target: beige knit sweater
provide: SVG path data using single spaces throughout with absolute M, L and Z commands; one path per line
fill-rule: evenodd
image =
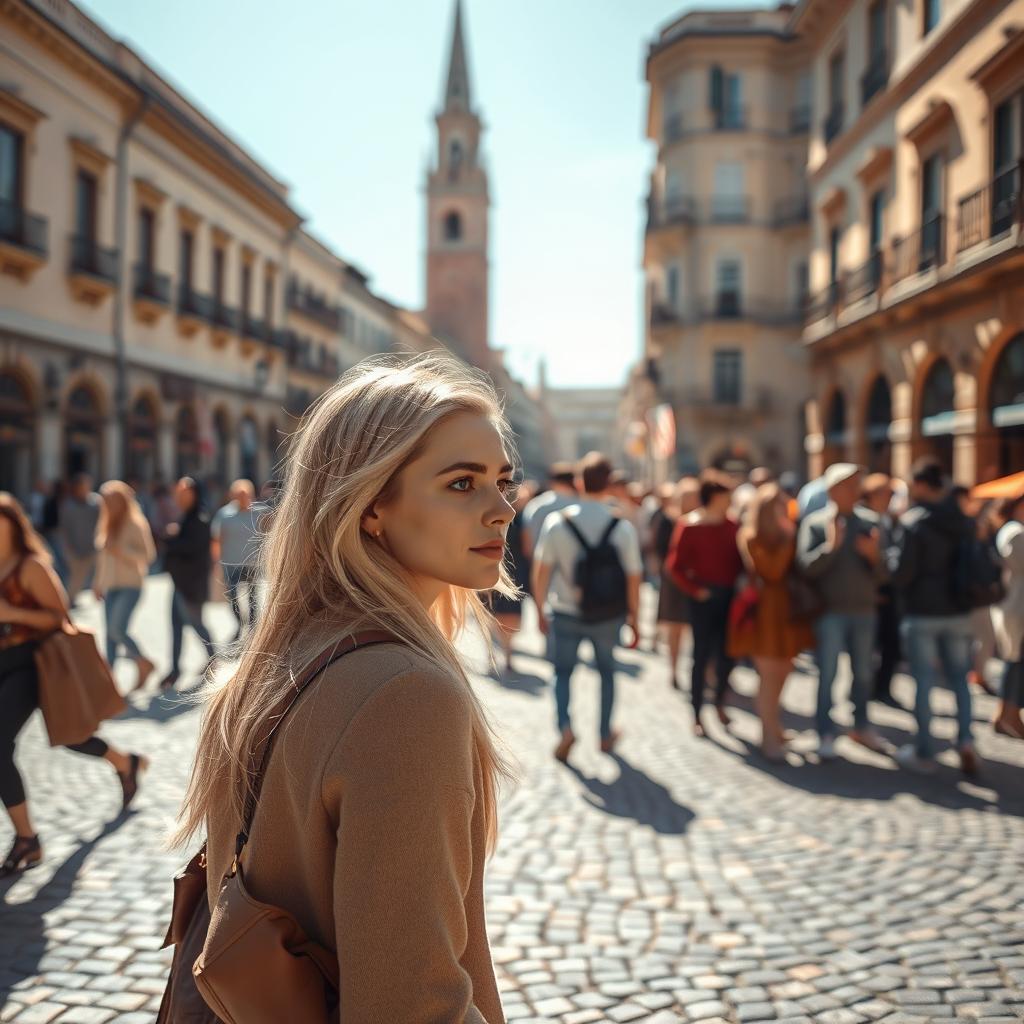
M 463 683 L 404 646 L 385 644 L 354 651 L 331 666 L 303 694 L 278 731 L 244 860 L 246 885 L 256 898 L 289 909 L 310 936 L 338 954 L 340 985 L 339 1021 L 352 1024 L 505 1024 L 486 935 L 483 892 L 485 822 L 479 797 L 482 775 L 471 734 L 471 703 Z M 209 820 L 209 873 L 211 906 L 231 859 L 239 822 L 224 815 Z
M 156 556 L 156 551 L 150 528 L 146 522 L 127 518 L 117 537 L 109 541 L 105 547 L 98 549 L 94 581 L 94 587 L 102 593 L 121 588 L 140 589 Z

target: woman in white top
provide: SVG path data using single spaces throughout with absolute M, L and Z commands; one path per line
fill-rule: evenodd
M 150 528 L 131 488 L 122 481 L 112 480 L 102 485 L 100 492 L 103 502 L 97 530 L 97 563 L 93 587 L 96 598 L 106 602 L 106 653 L 109 664 L 113 667 L 119 645 L 123 645 L 129 657 L 135 661 L 138 671 L 135 690 L 142 688 L 154 669 L 154 663 L 144 655 L 128 631 L 130 619 L 139 600 L 143 583 L 156 556 L 155 546 Z

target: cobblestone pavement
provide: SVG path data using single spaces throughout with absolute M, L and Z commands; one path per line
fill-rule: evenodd
M 700 742 L 692 737 L 686 698 L 670 690 L 663 657 L 623 650 L 616 719 L 625 735 L 614 757 L 596 751 L 596 676 L 588 665 L 575 676 L 573 708 L 579 741 L 567 768 L 553 761 L 554 709 L 541 637 L 528 631 L 521 638 L 520 674 L 505 683 L 481 676 L 476 685 L 520 771 L 519 786 L 505 795 L 500 848 L 490 866 L 487 885 L 491 939 L 507 1016 L 516 1022 L 783 1022 L 912 1024 L 923 1021 L 1020 1021 L 1024 1016 L 1024 743 L 993 736 L 983 721 L 993 711 L 990 697 L 977 700 L 979 751 L 986 762 L 978 782 L 963 780 L 948 749 L 935 777 L 909 776 L 881 757 L 841 740 L 841 761 L 819 766 L 810 753 L 813 678 L 795 675 L 787 691 L 788 725 L 798 733 L 789 765 L 770 765 L 756 756 L 750 673 L 739 670 L 733 728 Z M 77 1024 L 152 1022 L 169 958 L 159 949 L 169 904 L 169 878 L 183 857 L 160 848 L 185 783 L 197 721 L 196 711 L 185 702 L 133 700 L 131 711 L 102 730 L 114 743 L 151 754 L 154 763 L 132 814 L 117 818 L 118 787 L 107 765 L 46 746 L 40 721 L 32 722 L 18 749 L 47 856 L 44 866 L 13 883 L 0 883 L 0 1022 Z M 166 581 L 151 581 L 139 611 L 139 634 L 163 668 L 168 654 Z M 873 712 L 891 741 L 906 739 L 912 720 L 902 712 L 878 707 Z M 935 728 L 947 739 L 953 734 L 952 700 L 942 691 Z M 208 611 L 216 637 L 228 637 L 233 625 L 224 606 Z M 202 663 L 199 645 L 186 639 L 186 667 Z M 90 599 L 80 618 L 87 624 L 98 620 Z M 900 679 L 896 692 L 908 701 L 912 684 Z

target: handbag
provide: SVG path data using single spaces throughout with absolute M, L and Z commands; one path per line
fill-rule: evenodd
M 729 625 L 731 630 L 740 630 L 753 623 L 760 599 L 760 586 L 751 578 L 736 592 L 729 609 Z
M 170 974 L 157 1020 L 159 1024 L 278 1024 L 287 1020 L 327 1024 L 337 1003 L 338 973 L 336 955 L 307 937 L 298 921 L 285 909 L 257 900 L 245 886 L 242 856 L 249 836 L 276 730 L 306 687 L 332 663 L 357 648 L 376 644 L 402 642 L 390 633 L 377 630 L 355 634 L 325 650 L 304 671 L 267 717 L 274 724 L 252 753 L 253 783 L 245 804 L 232 864 L 223 879 L 212 914 L 208 906 L 206 843 L 174 880 L 172 915 L 164 945 L 176 945 Z
M 128 705 L 117 689 L 109 667 L 99 651 L 93 633 L 76 626 L 66 617 L 59 628 L 40 641 L 34 653 L 38 682 L 39 701 L 51 747 L 82 743 L 93 735 L 101 722 L 122 713 Z

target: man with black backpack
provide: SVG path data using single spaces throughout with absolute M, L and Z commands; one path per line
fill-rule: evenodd
M 581 501 L 547 517 L 535 547 L 532 592 L 537 606 L 541 632 L 552 635 L 557 722 L 561 737 L 554 756 L 564 763 L 575 740 L 569 713 L 571 675 L 577 664 L 580 641 L 590 639 L 601 680 L 600 744 L 602 752 L 610 753 L 619 735 L 610 728 L 614 697 L 614 651 L 624 624 L 631 628 L 633 647 L 637 641 L 639 594 L 643 569 L 638 534 L 631 523 L 616 516 L 608 500 L 612 466 L 604 455 L 593 451 L 581 461 L 578 472 L 583 493 Z
M 965 774 L 976 774 L 978 763 L 972 740 L 972 708 L 967 676 L 971 666 L 971 610 L 987 598 L 986 553 L 978 539 L 973 521 L 964 515 L 948 486 L 939 462 L 925 457 L 912 466 L 910 489 L 912 506 L 899 520 L 888 555 L 893 585 L 901 605 L 903 647 L 917 685 L 914 711 L 917 727 L 916 742 L 900 748 L 895 756 L 899 764 L 916 771 L 934 771 L 934 743 L 931 734 L 931 694 L 939 669 L 956 696 L 960 763 Z

